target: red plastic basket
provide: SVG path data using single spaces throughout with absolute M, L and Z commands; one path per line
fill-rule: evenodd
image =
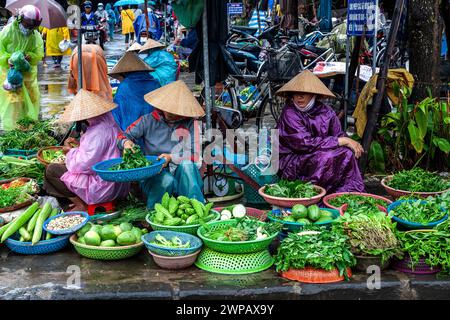
M 448 191 L 450 191 L 450 188 L 442 191 L 436 192 L 413 192 L 402 190 L 395 189 L 387 185 L 387 184 L 393 177 L 392 175 L 386 177 L 381 180 L 381 184 L 384 188 L 388 194 L 397 199 L 403 196 L 408 196 L 413 194 L 416 195 L 421 198 L 427 198 L 428 196 L 432 196 L 434 197 L 438 195 L 442 194 Z
M 283 208 L 291 208 L 297 204 L 301 204 L 307 206 L 319 203 L 322 198 L 326 195 L 326 190 L 320 186 L 314 185 L 315 189 L 320 193 L 312 198 L 283 198 L 271 196 L 264 193 L 266 186 L 259 189 L 259 194 L 264 198 L 267 203 Z
M 376 199 L 382 200 L 388 203 L 388 205 L 392 203 L 392 201 L 384 197 L 372 194 L 367 193 L 353 192 L 343 192 L 339 193 L 336 193 L 328 195 L 325 196 L 323 200 L 324 205 L 329 208 L 339 210 L 342 216 L 344 214 L 348 206 L 344 204 L 344 205 L 339 208 L 331 205 L 329 201 L 337 197 L 344 195 L 357 195 L 366 197 L 370 197 Z M 377 205 L 380 210 L 387 213 L 387 207 L 384 207 L 380 205 Z
M 290 269 L 287 271 L 281 273 L 281 277 L 285 278 L 289 280 L 297 281 L 307 283 L 322 284 L 340 282 L 345 280 L 345 277 L 339 275 L 339 271 L 337 269 L 329 271 L 320 269 L 316 269 L 311 267 L 307 267 L 303 269 Z M 350 267 L 347 270 L 349 277 L 352 277 L 352 273 Z

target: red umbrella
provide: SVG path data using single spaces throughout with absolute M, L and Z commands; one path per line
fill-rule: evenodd
M 7 0 L 5 8 L 12 12 L 14 14 L 25 5 L 33 5 L 40 9 L 41 14 L 43 19 L 41 25 L 49 29 L 63 27 L 67 27 L 67 17 L 66 13 L 64 9 L 60 4 L 53 0 Z

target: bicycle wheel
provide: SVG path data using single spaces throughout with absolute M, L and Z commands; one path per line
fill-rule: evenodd
M 259 131 L 263 129 L 271 129 L 275 128 L 280 116 L 285 103 L 284 99 L 280 97 L 273 95 L 272 94 L 272 98 L 269 93 L 263 98 L 263 99 L 260 107 L 257 112 L 256 123 L 258 130 Z

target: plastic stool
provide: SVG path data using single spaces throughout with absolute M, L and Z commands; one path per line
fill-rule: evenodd
M 100 213 L 109 213 L 114 212 L 115 208 L 115 201 L 110 201 L 112 202 L 107 202 L 98 204 L 94 204 L 88 205 L 88 214 L 92 216 L 93 215 Z

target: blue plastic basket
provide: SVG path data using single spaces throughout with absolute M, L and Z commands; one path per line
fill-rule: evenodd
M 79 212 L 75 211 L 73 212 L 65 213 L 57 215 L 47 219 L 44 223 L 43 228 L 45 231 L 51 234 L 56 235 L 70 235 L 75 233 L 87 224 L 90 219 L 90 216 L 85 212 Z M 68 229 L 61 230 L 55 231 L 57 230 L 51 230 L 47 229 L 48 224 L 53 220 L 57 218 L 68 216 L 72 216 L 70 215 L 80 215 L 85 218 L 84 222 L 78 225 Z
M 189 234 L 179 232 L 169 231 L 154 231 L 149 233 L 142 236 L 142 240 L 149 251 L 158 255 L 167 256 L 183 256 L 195 253 L 201 248 L 203 244 L 201 240 L 197 237 Z M 157 245 L 151 243 L 155 238 L 157 234 L 159 234 L 169 240 L 173 237 L 178 237 L 183 243 L 190 242 L 190 248 L 169 248 Z
M 407 221 L 399 218 L 395 216 L 390 217 L 400 225 L 409 230 L 427 229 L 431 229 L 444 222 L 448 219 L 448 214 L 446 214 L 443 218 L 437 221 L 431 222 L 427 224 L 423 224 Z M 408 202 L 412 203 L 418 201 L 416 200 L 398 200 L 389 205 L 387 209 L 388 213 L 389 214 L 391 210 L 393 210 L 402 203 L 404 202 Z M 421 199 L 421 203 L 427 203 L 427 201 Z M 441 208 L 442 211 L 445 212 L 445 208 Z
M 306 225 L 301 223 L 285 221 L 280 219 L 277 219 L 273 216 L 281 215 L 281 210 L 277 209 L 278 210 L 273 210 L 267 215 L 269 220 L 273 222 L 278 222 L 283 224 L 284 229 L 287 229 L 288 232 L 297 232 L 303 229 Z M 316 223 L 312 224 L 314 226 L 323 226 L 327 228 L 328 229 L 330 229 L 333 222 L 336 219 L 340 216 L 340 214 L 338 210 L 327 208 L 320 208 L 321 211 L 327 211 L 332 213 L 333 221 Z M 288 209 L 286 211 L 290 212 L 292 210 Z
M 96 164 L 92 167 L 93 171 L 97 173 L 103 180 L 113 182 L 131 182 L 144 180 L 159 174 L 165 162 L 165 159 L 157 160 L 157 156 L 146 156 L 147 159 L 153 163 L 153 165 L 146 167 L 136 169 L 128 170 L 117 170 L 113 171 L 109 170 L 112 166 L 119 164 L 124 160 L 122 158 L 118 158 L 104 161 Z
M 9 238 L 5 241 L 6 246 L 12 251 L 16 253 L 28 255 L 38 255 L 47 254 L 59 251 L 66 247 L 69 243 L 69 239 L 70 235 L 61 236 L 47 240 L 43 240 L 34 245 L 30 242 L 22 242 L 17 240 L 17 235 Z

